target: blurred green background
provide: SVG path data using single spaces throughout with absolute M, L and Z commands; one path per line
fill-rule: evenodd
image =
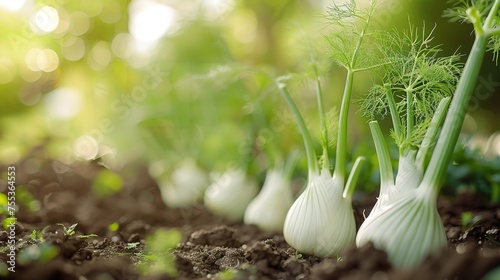
M 261 152 L 270 143 L 282 155 L 303 146 L 292 116 L 266 74 L 277 76 L 292 72 L 301 72 L 308 64 L 307 42 L 311 43 L 321 57 L 327 57 L 322 35 L 328 30 L 327 19 L 324 15 L 332 0 L 259 0 L 249 1 L 227 0 L 93 0 L 12 1 L 0 0 L 0 162 L 10 164 L 19 161 L 35 146 L 43 145 L 50 155 L 65 164 L 98 158 L 109 168 L 118 170 L 131 162 L 154 162 L 162 159 L 170 168 L 186 158 L 195 158 L 207 170 L 220 170 L 252 160 L 264 160 Z M 389 1 L 382 2 L 375 24 L 382 28 L 407 28 L 409 19 L 416 26 L 425 26 L 429 30 L 436 25 L 434 42 L 442 45 L 445 54 L 468 52 L 473 40 L 470 26 L 449 23 L 441 17 L 447 1 Z M 491 57 L 487 54 L 481 81 L 471 103 L 464 131 L 474 147 L 480 147 L 491 156 L 500 155 L 500 111 L 500 74 Z M 354 155 L 371 153 L 372 163 L 376 164 L 371 137 L 364 118 L 356 114 L 357 109 L 355 104 L 351 107 L 350 146 Z M 314 92 L 309 82 L 294 85 L 293 96 L 311 123 L 318 122 Z M 332 64 L 323 81 L 327 106 L 338 106 L 343 85 L 343 72 Z M 360 99 L 376 77 L 358 76 L 355 85 L 356 99 Z M 367 1 L 357 1 L 358 5 L 367 5 Z

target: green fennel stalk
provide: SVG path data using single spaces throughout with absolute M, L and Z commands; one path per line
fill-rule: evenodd
M 430 161 L 428 170 L 423 179 L 423 185 L 428 185 L 440 189 L 445 179 L 446 170 L 451 161 L 452 155 L 460 133 L 470 99 L 474 91 L 474 88 L 479 75 L 483 59 L 488 46 L 488 41 L 494 36 L 500 35 L 500 28 L 498 25 L 500 0 L 495 0 L 484 22 L 478 10 L 473 6 L 465 10 L 469 20 L 474 25 L 475 35 L 475 40 L 456 89 L 455 94 L 451 102 L 449 111 L 446 118 L 433 154 Z

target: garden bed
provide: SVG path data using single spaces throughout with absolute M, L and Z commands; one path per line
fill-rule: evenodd
M 411 270 L 393 269 L 389 263 L 384 252 L 377 250 L 370 245 L 360 248 L 350 247 L 337 259 L 323 259 L 301 254 L 286 244 L 282 235 L 262 232 L 255 227 L 214 217 L 202 206 L 185 209 L 169 209 L 162 202 L 157 186 L 149 176 L 146 168 L 126 167 L 122 172 L 125 182 L 123 189 L 109 197 L 97 199 L 91 188 L 94 177 L 103 167 L 96 162 L 82 163 L 66 168 L 46 158 L 43 149 L 33 151 L 29 157 L 16 164 L 16 187 L 27 191 L 17 199 L 20 209 L 17 214 L 16 235 L 17 257 L 16 272 L 8 274 L 7 279 L 205 279 L 209 278 L 230 279 L 479 279 L 500 265 L 500 208 L 498 204 L 493 204 L 470 192 L 465 192 L 454 198 L 440 197 L 438 207 L 447 232 L 449 246 L 441 251 L 439 255 L 427 258 L 422 265 Z M 175 229 L 182 233 L 182 238 L 176 247 L 154 256 L 146 249 L 148 237 L 160 228 Z M 355 199 L 353 203 L 359 228 L 364 213 L 368 214 L 375 201 L 373 196 Z M 0 259 L 6 260 L 8 231 L 1 231 L 0 236 L 0 245 L 3 249 Z M 166 273 L 154 275 L 158 265 L 177 270 L 177 276 L 170 276 Z M 31 203 L 39 204 L 33 212 L 26 208 Z M 73 233 L 69 227 L 76 224 Z

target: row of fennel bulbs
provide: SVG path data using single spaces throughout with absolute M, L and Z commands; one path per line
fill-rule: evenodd
M 372 30 L 372 22 L 376 13 L 377 1 L 371 0 L 369 7 L 357 7 L 354 0 L 342 5 L 332 5 L 328 18 L 336 27 L 331 35 L 324 36 L 330 46 L 329 58 L 345 70 L 345 84 L 336 128 L 338 132 L 334 134 L 323 107 L 323 94 L 321 86 L 321 64 L 314 55 L 310 56 L 311 75 L 315 81 L 321 132 L 320 141 L 323 151 L 321 157 L 317 157 L 311 135 L 299 110 L 288 92 L 287 86 L 291 74 L 274 79 L 275 85 L 294 115 L 303 138 L 308 164 L 307 186 L 294 202 L 290 188 L 290 172 L 269 168 L 264 185 L 260 192 L 255 182 L 240 170 L 232 170 L 218 177 L 209 185 L 207 177 L 193 164 L 184 166 L 174 172 L 166 184 L 183 186 L 182 188 L 166 187 L 160 182 L 163 197 L 168 205 L 183 206 L 203 198 L 206 207 L 218 215 L 256 225 L 265 230 L 283 233 L 286 241 L 301 253 L 323 257 L 336 257 L 347 247 L 355 244 L 360 247 L 371 241 L 378 248 L 386 251 L 392 264 L 397 267 L 411 267 L 420 264 L 424 258 L 447 244 L 444 228 L 436 206 L 436 201 L 462 127 L 468 103 L 473 92 L 486 51 L 493 50 L 497 56 L 500 48 L 500 0 L 459 1 L 444 14 L 452 20 L 471 23 L 474 27 L 475 41 L 463 68 L 457 55 L 441 57 L 439 48 L 430 46 L 432 37 L 413 28 L 402 36 L 395 32 Z M 348 175 L 346 170 L 348 118 L 355 74 L 375 69 L 382 71 L 382 84 L 373 86 L 361 104 L 361 111 L 371 119 L 369 125 L 375 144 L 380 169 L 381 185 L 378 201 L 357 233 L 351 203 L 352 196 L 364 159 L 359 156 Z M 399 168 L 395 179 L 384 135 L 374 117 L 390 114 L 393 126 L 391 135 L 399 147 Z M 337 135 L 334 171 L 330 171 L 328 151 L 331 135 Z

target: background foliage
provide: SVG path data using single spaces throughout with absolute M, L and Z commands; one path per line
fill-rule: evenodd
M 133 0 L 79 1 L 59 0 L 0 1 L 0 120 L 0 162 L 7 164 L 16 163 L 36 145 L 45 145 L 51 155 L 65 165 L 81 160 L 99 159 L 108 167 L 117 171 L 128 163 L 162 161 L 168 170 L 186 158 L 196 159 L 201 166 L 210 171 L 252 163 L 257 174 L 265 165 L 264 148 L 272 146 L 275 152 L 283 156 L 302 145 L 294 120 L 264 73 L 277 76 L 293 72 L 303 73 L 309 60 L 308 41 L 325 65 L 325 95 L 328 106 L 338 106 L 342 87 L 339 68 L 329 63 L 323 36 L 329 28 L 326 12 L 331 1 L 295 0 L 252 1 L 230 0 Z M 394 25 L 402 29 L 408 27 L 408 20 L 430 28 L 436 25 L 434 42 L 441 44 L 445 54 L 467 53 L 472 42 L 469 27 L 449 23 L 441 16 L 446 7 L 446 1 L 388 1 L 383 2 L 375 22 L 380 26 Z M 500 155 L 500 138 L 492 134 L 499 129 L 500 76 L 492 61 L 487 59 L 464 126 L 464 131 L 474 147 L 489 146 L 476 157 L 494 157 Z M 354 156 L 361 154 L 368 155 L 370 165 L 365 169 L 364 184 L 369 191 L 377 185 L 376 160 L 366 122 L 353 105 L 351 116 L 350 147 Z M 293 87 L 294 97 L 313 127 L 317 122 L 313 85 L 303 80 Z M 375 78 L 366 76 L 355 84 L 356 98 L 360 100 Z M 465 153 L 459 154 L 461 160 L 477 159 Z M 305 158 L 299 165 L 299 172 L 306 169 Z M 366 5 L 365 1 L 357 1 L 359 5 Z M 495 171 L 495 164 L 487 166 Z

